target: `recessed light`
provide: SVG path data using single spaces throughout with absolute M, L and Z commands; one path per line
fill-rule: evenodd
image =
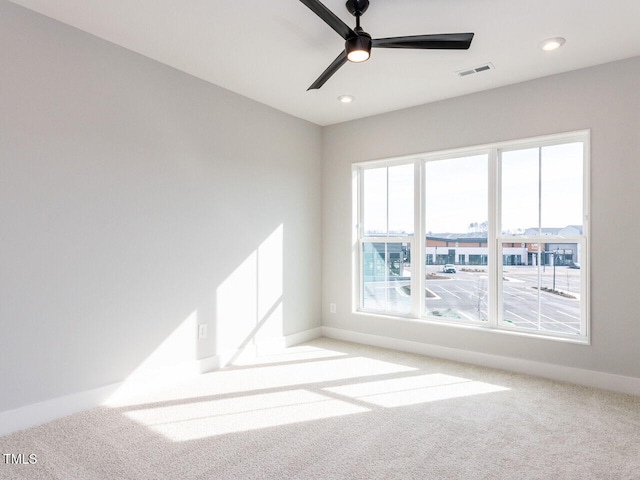
M 547 39 L 540 43 L 540 47 L 545 51 L 552 51 L 557 49 L 561 47 L 566 41 L 566 39 L 562 37 L 551 38 Z
M 354 97 L 351 95 L 342 95 L 338 97 L 338 100 L 342 103 L 350 103 L 354 101 Z

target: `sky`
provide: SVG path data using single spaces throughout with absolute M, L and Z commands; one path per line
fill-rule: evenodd
M 514 232 L 541 225 L 543 228 L 582 224 L 582 142 L 562 145 L 505 152 L 501 155 L 502 186 L 501 194 L 502 210 L 502 232 Z M 428 161 L 425 166 L 425 200 L 426 232 L 439 233 L 468 233 L 473 222 L 480 224 L 488 220 L 488 156 L 483 154 L 442 160 Z M 413 234 L 413 164 L 364 170 L 364 232 L 385 232 L 387 228 L 387 199 L 389 231 Z

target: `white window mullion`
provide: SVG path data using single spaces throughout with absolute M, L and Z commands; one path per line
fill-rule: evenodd
M 542 238 L 542 148 L 538 146 L 538 222 L 538 236 Z M 542 282 L 542 270 L 541 261 L 538 263 L 537 292 L 537 318 L 538 330 L 540 330 L 542 302 L 542 296 L 541 292 Z M 542 260 L 541 242 L 538 242 L 539 259 Z M 544 262 L 546 265 L 546 252 Z
M 388 242 L 384 242 L 384 256 L 385 254 L 384 263 L 384 299 L 385 303 L 384 310 L 386 311 L 390 310 L 389 307 L 389 285 L 390 263 L 388 246 Z
M 542 251 L 541 247 L 542 243 L 538 241 L 538 265 L 537 274 L 538 272 L 537 281 L 537 297 L 538 319 L 538 326 L 541 319 L 540 314 L 542 307 L 542 297 L 541 293 L 542 281 L 542 265 Z M 547 259 L 544 259 L 545 265 Z
M 363 236 L 364 238 L 364 169 L 359 167 L 356 171 L 356 192 L 358 205 L 356 211 L 357 219 L 355 229 L 355 233 L 357 241 L 353 244 L 357 246 L 358 251 L 354 253 L 356 257 L 354 264 L 355 271 L 354 278 L 358 280 L 357 288 L 354 288 L 355 298 L 352 298 L 352 307 L 354 311 L 362 308 L 364 295 L 364 282 L 362 278 L 364 265 L 363 251 L 364 247 Z
M 585 338 L 589 338 L 590 329 L 589 320 L 589 304 L 588 300 L 589 296 L 589 285 L 587 280 L 589 268 L 588 262 L 583 262 L 580 274 L 580 280 L 582 288 L 581 295 L 581 307 L 582 315 L 588 320 L 581 322 L 581 333 Z M 580 247 L 582 251 L 582 255 L 588 255 L 588 239 L 584 237 L 580 243 Z
M 424 172 L 423 165 L 424 161 L 418 160 L 414 163 L 414 237 L 411 248 L 412 276 L 411 287 L 412 295 L 412 317 L 419 318 L 425 313 L 425 261 L 426 244 L 424 220 L 424 203 L 423 178 Z
M 542 149 L 540 146 L 538 149 L 538 231 L 538 235 L 542 237 Z
M 493 328 L 497 327 L 501 314 L 501 310 L 498 306 L 502 304 L 502 276 L 499 271 L 501 262 L 497 260 L 500 255 L 501 249 L 499 247 L 497 238 L 500 234 L 501 222 L 501 191 L 499 154 L 497 149 L 492 149 L 489 153 L 488 164 L 489 171 L 488 206 L 489 210 L 487 247 L 488 257 L 488 325 Z
M 588 339 L 590 338 L 590 303 L 588 300 L 590 297 L 589 273 L 590 267 L 590 202 L 590 150 L 589 146 L 590 142 L 590 132 L 587 132 L 583 144 L 583 226 L 581 248 L 581 255 L 588 261 L 583 261 L 579 256 L 577 261 L 582 262 L 581 275 L 580 279 L 582 288 L 581 307 L 582 315 L 584 319 L 581 323 L 581 334 Z
M 389 286 L 390 264 L 389 253 L 388 249 L 389 233 L 389 166 L 384 170 L 386 170 L 386 190 L 385 194 L 386 198 L 386 224 L 385 229 L 387 240 L 384 244 L 385 260 L 385 264 L 384 295 L 385 305 L 384 310 L 387 311 L 389 310 Z

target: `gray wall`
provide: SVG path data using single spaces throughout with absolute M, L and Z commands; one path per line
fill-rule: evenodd
M 613 63 L 328 127 L 323 129 L 323 325 L 353 331 L 434 345 L 629 376 L 640 377 L 637 349 L 640 342 L 640 296 L 637 291 L 640 257 L 633 248 L 640 235 L 640 197 L 638 186 L 640 175 L 640 88 L 640 57 Z M 572 131 L 591 128 L 591 311 L 592 345 L 586 346 L 461 329 L 352 313 L 351 254 L 351 163 L 361 161 Z M 337 314 L 329 313 L 329 303 L 337 303 Z
M 152 367 L 163 367 L 209 357 L 250 344 L 266 330 L 265 341 L 320 326 L 320 252 L 321 244 L 320 128 L 192 77 L 2 0 L 0 4 L 0 339 L 0 412 L 64 395 L 84 391 L 126 379 L 163 346 Z M 209 323 L 209 337 L 197 341 L 196 323 Z

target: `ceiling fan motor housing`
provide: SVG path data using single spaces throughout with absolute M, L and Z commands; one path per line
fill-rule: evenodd
M 347 0 L 346 5 L 347 10 L 353 15 L 357 17 L 365 13 L 369 5 L 369 0 Z
M 370 35 L 360 29 L 356 29 L 357 36 L 353 37 L 349 37 L 345 42 L 345 50 L 347 53 L 347 57 L 350 61 L 354 61 L 359 62 L 368 59 L 371 50 L 372 44 L 372 40 Z M 360 60 L 353 60 L 350 53 L 356 51 L 363 51 L 367 52 L 367 57 Z

